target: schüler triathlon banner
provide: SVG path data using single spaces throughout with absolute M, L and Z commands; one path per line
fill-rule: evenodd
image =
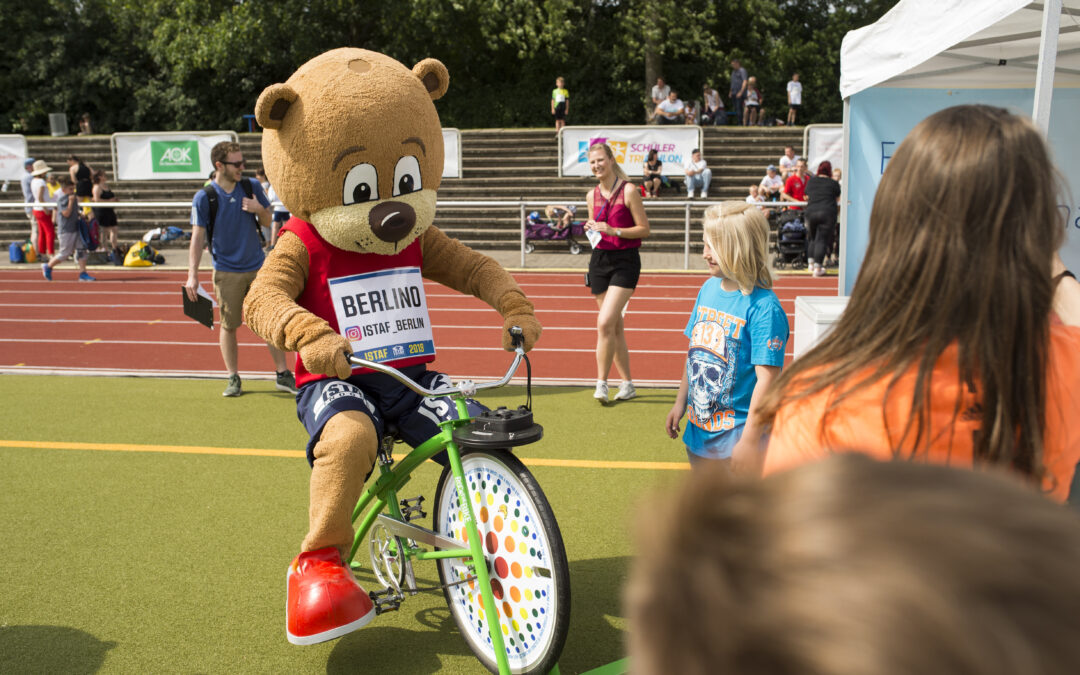
M 27 155 L 27 149 L 25 137 L 21 135 L 0 135 L 0 181 L 19 181 L 25 173 L 23 163 Z
M 844 295 L 850 295 L 868 243 L 870 214 L 876 190 L 889 160 L 902 140 L 918 122 L 937 111 L 955 105 L 981 103 L 1002 107 L 1021 115 L 1030 116 L 1034 97 L 1033 89 L 921 89 L 877 87 L 853 94 L 849 100 L 849 153 L 848 173 L 842 177 L 847 184 L 848 211 L 841 245 L 846 248 Z M 1059 199 L 1067 239 L 1061 253 L 1065 265 L 1074 271 L 1080 269 L 1080 125 L 1076 124 L 1076 111 L 1080 106 L 1080 89 L 1056 88 L 1053 95 L 1048 138 L 1052 159 L 1066 182 L 1066 191 Z M 989 175 L 985 179 L 992 182 L 995 176 Z
M 237 141 L 237 133 L 229 131 L 198 132 L 115 133 L 111 137 L 116 180 L 141 180 L 206 179 L 214 168 L 209 155 L 213 146 L 222 141 Z
M 663 163 L 662 170 L 664 175 L 675 176 L 684 176 L 683 166 L 695 148 L 701 148 L 703 130 L 698 126 L 587 127 L 581 126 L 567 126 L 560 131 L 560 176 L 592 176 L 588 163 L 588 150 L 592 145 L 605 142 L 611 147 L 617 162 L 629 176 L 643 176 L 643 165 L 649 151 L 655 148 L 658 152 L 658 159 Z M 712 157 L 705 157 L 707 161 L 717 159 Z
M 455 128 L 443 128 L 442 133 L 444 144 L 444 164 L 442 174 L 443 178 L 461 178 L 461 152 L 460 131 Z

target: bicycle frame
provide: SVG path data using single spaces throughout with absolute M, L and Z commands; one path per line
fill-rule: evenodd
M 400 552 L 403 566 L 408 559 L 435 560 L 450 558 L 462 558 L 471 562 L 481 597 L 499 673 L 509 675 L 510 669 L 502 633 L 499 626 L 497 609 L 473 507 L 465 491 L 464 474 L 459 448 L 452 438 L 453 429 L 471 423 L 466 404 L 466 391 L 502 385 L 495 383 L 476 386 L 469 383 L 457 387 L 451 392 L 440 391 L 438 395 L 450 395 L 455 403 L 459 419 L 440 422 L 440 433 L 426 441 L 403 457 L 394 467 L 379 463 L 380 475 L 362 494 L 353 512 L 353 523 L 362 515 L 346 565 L 350 565 L 362 542 L 382 512 L 387 509 L 393 520 L 404 523 L 397 498 L 397 491 L 410 480 L 412 472 L 422 463 L 444 449 L 447 453 L 458 498 L 464 512 L 468 542 L 459 542 L 444 536 L 443 539 L 454 543 L 456 547 L 429 551 L 418 547 L 408 546 Z M 522 352 L 519 347 L 517 357 L 501 384 L 507 382 L 520 361 Z M 386 372 L 394 369 L 381 366 L 377 369 Z M 370 364 L 355 358 L 353 363 Z

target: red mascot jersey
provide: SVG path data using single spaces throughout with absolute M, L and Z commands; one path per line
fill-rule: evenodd
M 309 254 L 309 272 L 304 289 L 296 301 L 301 307 L 326 320 L 333 329 L 350 341 L 354 354 L 366 360 L 387 364 L 397 368 L 434 361 L 435 355 L 431 326 L 421 274 L 423 259 L 419 238 L 397 254 L 385 255 L 344 251 L 328 243 L 310 223 L 293 216 L 281 229 L 300 237 Z M 328 377 L 306 371 L 298 352 L 295 373 L 297 386 Z M 354 368 L 353 375 L 373 371 L 369 369 Z

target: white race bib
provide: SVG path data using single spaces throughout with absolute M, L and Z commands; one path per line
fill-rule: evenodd
M 380 362 L 420 356 L 433 356 L 435 352 L 433 336 L 420 269 L 416 267 L 398 268 L 329 279 L 328 283 L 340 332 L 350 342 L 354 355 L 366 360 Z

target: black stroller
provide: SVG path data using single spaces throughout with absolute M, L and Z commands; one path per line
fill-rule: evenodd
M 797 210 L 786 210 L 778 215 L 775 220 L 776 236 L 774 265 L 775 269 L 787 269 L 798 270 L 807 268 L 808 244 L 808 234 L 802 217 L 804 212 Z
M 542 217 L 539 212 L 533 211 L 527 215 L 525 225 L 525 253 L 532 253 L 535 249 L 534 241 L 542 240 L 559 241 L 565 241 L 571 254 L 578 255 L 583 249 L 582 245 L 574 237 L 584 237 L 584 221 L 567 221 L 574 215 L 575 207 L 568 207 L 568 210 L 557 207 L 551 210 L 557 217 L 553 219 Z M 560 227 L 561 222 L 566 225 Z

